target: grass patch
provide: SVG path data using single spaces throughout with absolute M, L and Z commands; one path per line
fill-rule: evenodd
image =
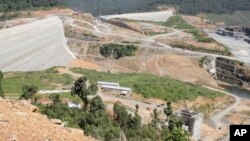
M 206 60 L 207 60 L 208 56 L 204 56 L 200 58 L 199 61 L 199 65 L 201 68 Z
M 227 49 L 229 48 L 224 47 L 223 50 L 219 49 L 213 49 L 213 50 L 205 48 L 206 47 L 198 46 L 198 47 L 191 44 L 187 44 L 183 42 L 174 42 L 176 43 L 171 43 L 170 46 L 177 48 L 186 49 L 188 50 L 201 52 L 210 53 L 222 55 L 229 56 L 231 55 L 231 52 Z
M 77 103 L 81 103 L 81 99 L 80 98 L 76 96 L 72 96 L 70 92 L 68 93 L 59 93 L 61 99 L 68 99 L 72 101 Z M 37 94 L 37 97 L 40 98 L 50 98 L 51 95 L 55 95 L 53 94 L 45 94 L 47 95 L 41 94 Z
M 192 100 L 200 96 L 206 97 L 209 98 L 214 98 L 222 95 L 220 94 L 222 93 L 215 92 L 207 89 L 201 86 L 183 82 L 172 79 L 168 77 L 163 77 L 147 74 L 126 73 L 112 74 L 114 73 L 104 72 L 100 72 L 78 68 L 75 68 L 71 70 L 74 72 L 79 73 L 80 73 L 86 76 L 90 79 L 91 83 L 95 83 L 98 81 L 100 81 L 119 82 L 121 86 L 124 86 L 131 87 L 135 93 L 139 93 L 141 94 L 146 98 L 157 98 L 165 100 L 177 101 L 183 99 Z
M 141 42 L 139 41 L 123 41 L 120 43 L 129 44 L 141 44 Z
M 193 30 L 185 30 L 185 32 L 192 34 L 195 39 L 199 42 L 210 43 L 215 43 L 216 42 L 213 38 L 209 37 L 208 36 L 207 34 L 202 31 L 195 29 L 191 29 Z
M 65 85 L 72 84 L 73 82 L 73 78 L 68 74 L 57 74 L 53 67 L 52 69 L 51 69 L 44 71 L 24 72 L 16 72 L 4 73 L 4 78 L 2 83 L 3 85 L 3 89 L 7 96 L 10 95 L 17 95 L 21 94 L 23 85 L 28 84 L 33 84 L 37 86 L 38 86 L 39 90 L 44 89 L 54 89 L 58 86 L 56 85 Z
M 173 16 L 169 18 L 166 22 L 160 22 L 159 24 L 163 26 L 174 28 L 181 29 L 195 29 L 195 28 L 194 26 L 187 23 L 183 20 L 181 16 L 177 15 L 175 16 Z
M 221 22 L 225 22 L 226 25 L 244 25 L 249 24 L 250 18 L 250 11 L 238 11 L 236 12 L 235 12 L 231 14 L 205 14 L 205 18 L 210 19 L 208 20 L 212 23 Z

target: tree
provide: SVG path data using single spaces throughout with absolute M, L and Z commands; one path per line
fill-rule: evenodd
M 89 105 L 89 111 L 84 111 L 87 113 L 86 117 L 81 120 L 79 125 L 84 131 L 86 135 L 90 135 L 94 137 L 99 140 L 104 140 L 106 141 L 115 140 L 119 137 L 120 129 L 119 127 L 114 125 L 114 123 L 106 111 L 105 107 L 100 96 L 95 96 L 91 101 Z
M 138 113 L 139 107 L 139 105 L 137 104 L 135 105 L 136 109 L 136 113 Z
M 114 121 L 115 121 L 119 124 L 122 129 L 125 129 L 127 126 L 127 122 L 128 116 L 129 116 L 125 107 L 121 105 L 121 104 L 120 102 L 116 102 L 114 105 L 113 109 L 114 115 Z
M 74 84 L 74 85 L 71 89 L 71 95 L 73 96 L 77 96 L 81 99 L 84 104 L 85 110 L 87 107 L 89 102 L 87 96 L 91 94 L 95 94 L 97 90 L 97 86 L 94 84 L 88 87 L 87 88 L 87 84 L 86 84 L 88 79 L 86 78 L 88 77 L 82 77 L 77 80 L 76 81 Z
M 53 94 L 48 97 L 53 101 L 53 104 L 61 103 L 62 102 L 60 98 L 59 94 Z
M 168 107 L 164 108 L 164 112 L 167 117 L 168 126 L 166 129 L 164 126 L 162 133 L 164 135 L 162 135 L 165 141 L 188 141 L 188 135 L 187 131 L 186 131 L 182 128 L 183 124 L 182 121 L 178 120 L 175 115 L 173 115 L 172 107 L 171 106 L 171 102 L 167 102 L 167 106 Z
M 159 114 L 156 108 L 155 110 L 154 108 L 153 112 L 153 116 L 152 120 L 151 125 L 157 129 L 157 127 L 159 124 L 160 119 L 159 118 Z
M 99 96 L 97 96 L 93 98 L 90 104 L 90 112 L 101 111 L 99 110 L 104 111 L 105 111 L 105 106 L 103 102 L 102 101 L 101 97 Z
M 4 99 L 5 95 L 2 89 L 2 84 L 3 74 L 0 70 L 0 97 L 3 97 Z
M 25 100 L 31 99 L 31 103 L 35 102 L 34 101 L 34 97 L 38 90 L 38 87 L 32 84 L 30 85 L 24 85 L 22 89 L 23 92 L 21 96 L 20 95 L 20 99 L 27 99 Z
M 168 119 L 169 117 L 169 116 L 173 114 L 172 107 L 171 106 L 171 102 L 167 102 L 167 106 L 168 107 L 164 108 L 164 113 L 167 117 Z

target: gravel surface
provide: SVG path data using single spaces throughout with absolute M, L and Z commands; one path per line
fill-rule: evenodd
M 205 31 L 209 36 L 213 38 L 217 41 L 223 44 L 229 48 L 232 53 L 235 57 L 236 58 L 241 61 L 245 62 L 249 64 L 250 62 L 250 44 L 242 40 L 238 40 L 232 37 L 228 37 L 219 35 L 214 31 L 209 30 L 205 30 Z
M 64 35 L 63 25 L 60 19 L 56 17 L 51 17 L 27 24 L 18 26 L 12 28 L 0 30 L 0 70 L 5 71 L 30 71 L 41 70 L 49 68 L 55 66 L 64 66 L 68 64 L 74 57 L 71 52 L 67 48 Z

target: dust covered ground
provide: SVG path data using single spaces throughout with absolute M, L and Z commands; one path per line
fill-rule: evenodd
M 3 141 L 43 141 L 47 140 L 58 141 L 90 141 L 95 140 L 91 138 L 84 136 L 83 131 L 79 129 L 67 128 L 61 126 L 56 124 L 51 120 L 50 121 L 47 117 L 37 113 L 37 109 L 26 101 L 22 101 L 6 100 L 0 98 L 0 140 Z

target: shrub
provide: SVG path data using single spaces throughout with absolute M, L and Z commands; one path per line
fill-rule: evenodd
M 183 17 L 176 15 L 178 16 L 173 16 L 169 18 L 166 22 L 162 23 L 159 23 L 162 25 L 168 27 L 173 27 L 179 29 L 195 29 L 195 27 L 185 22 L 182 18 Z
M 131 56 L 134 55 L 136 50 L 137 50 L 137 46 L 133 45 L 129 45 L 115 44 L 112 43 L 108 44 L 103 44 L 105 45 L 101 46 L 100 51 L 101 55 L 105 57 L 114 57 L 115 59 L 119 59 L 119 58 L 127 56 Z

